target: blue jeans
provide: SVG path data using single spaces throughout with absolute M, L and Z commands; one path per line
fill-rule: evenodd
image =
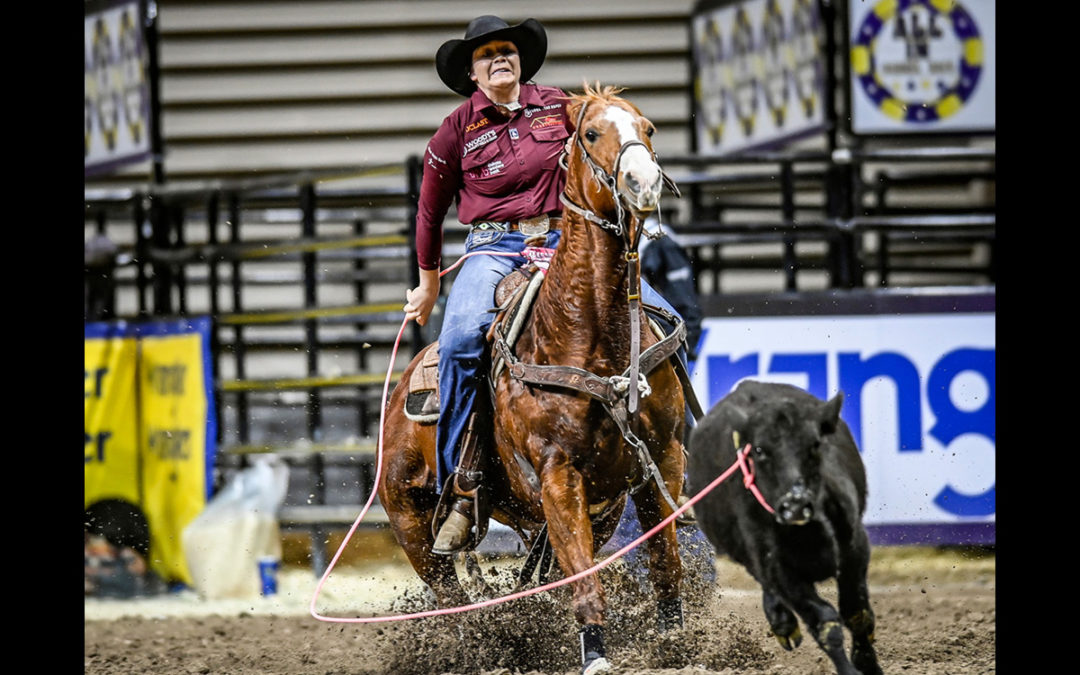
M 488 368 L 486 333 L 496 315 L 490 311 L 495 305 L 494 294 L 497 284 L 510 272 L 526 263 L 524 256 L 500 256 L 479 254 L 466 259 L 458 269 L 445 305 L 443 321 L 439 336 L 439 366 L 440 414 L 437 426 L 437 464 L 436 489 L 440 494 L 448 477 L 453 473 L 460 455 L 460 443 Z M 525 235 L 516 231 L 502 232 L 486 230 L 470 232 L 465 243 L 465 252 L 519 253 L 525 249 Z M 643 280 L 642 285 L 642 301 L 660 306 L 676 315 L 674 308 Z M 548 232 L 545 247 L 555 248 L 561 236 L 561 230 Z M 685 363 L 685 353 L 679 352 Z

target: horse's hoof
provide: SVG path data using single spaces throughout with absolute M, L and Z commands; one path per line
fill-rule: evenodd
M 590 661 L 583 666 L 581 673 L 581 675 L 592 675 L 596 673 L 605 672 L 611 670 L 612 667 L 605 657 L 599 657 Z

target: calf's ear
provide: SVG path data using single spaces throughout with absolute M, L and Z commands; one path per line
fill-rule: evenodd
M 830 399 L 822 406 L 819 419 L 820 423 L 821 432 L 824 436 L 833 433 L 838 426 L 840 409 L 841 409 L 844 397 L 843 392 L 838 392 L 835 396 Z
M 749 411 L 737 404 L 733 404 L 728 407 L 726 411 L 726 416 L 728 421 L 734 430 L 741 432 L 744 437 L 749 425 Z

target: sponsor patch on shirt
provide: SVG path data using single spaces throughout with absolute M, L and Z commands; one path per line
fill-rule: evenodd
M 493 129 L 467 142 L 464 148 L 463 156 L 467 155 L 470 152 L 495 140 L 498 133 Z
M 509 134 L 510 138 L 516 140 L 519 138 L 519 134 L 517 129 L 515 128 L 510 128 L 509 130 Z
M 486 177 L 499 174 L 505 166 L 502 160 L 496 159 L 489 163 L 481 170 L 480 175 L 482 177 Z
M 489 119 L 485 118 L 466 126 L 465 131 L 468 132 L 474 131 L 480 128 L 489 124 Z
M 548 115 L 534 119 L 530 123 L 530 128 L 535 129 L 562 125 L 562 116 L 558 114 L 553 115 Z

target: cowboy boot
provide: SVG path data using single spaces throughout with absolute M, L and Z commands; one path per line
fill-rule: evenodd
M 477 416 L 473 411 L 462 441 L 463 449 L 458 463 L 445 491 L 449 491 L 452 503 L 449 507 L 449 512 L 438 531 L 432 550 L 435 555 L 451 555 L 466 548 L 474 539 L 471 535 L 476 521 L 480 488 L 483 475 L 478 469 L 481 460 L 482 450 L 478 434 L 475 428 Z M 475 539 L 477 543 L 481 537 L 479 530 Z

